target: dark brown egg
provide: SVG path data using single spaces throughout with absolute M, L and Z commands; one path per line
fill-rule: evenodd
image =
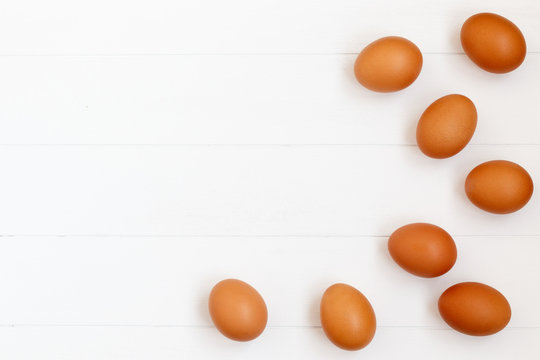
M 417 126 L 416 135 L 417 143 L 421 151 L 426 155 L 430 157 L 439 159 L 451 157 L 461 151 L 469 142 L 475 131 L 477 123 L 477 114 L 476 107 L 470 99 L 462 95 L 456 94 L 452 94 L 443 97 L 432 103 L 423 113 L 420 118 Z
M 460 36 L 462 46 L 465 52 L 472 61 L 481 68 L 492 73 L 507 73 L 519 67 L 524 60 L 526 55 L 526 43 L 523 35 L 518 27 L 508 19 L 499 15 L 491 13 L 479 13 L 466 20 L 462 27 Z
M 363 348 L 369 344 L 373 338 L 376 330 L 376 318 L 372 307 L 367 298 L 359 291 L 353 287 L 345 284 L 334 284 L 327 289 L 323 295 L 320 306 L 320 316 L 322 328 L 329 339 L 337 346 L 346 350 L 358 350 Z
M 379 92 L 393 92 L 404 89 L 413 83 L 420 73 L 423 62 L 423 58 L 421 52 L 415 44 L 405 38 L 394 36 L 379 39 L 371 43 L 364 48 L 358 56 L 354 65 L 354 70 L 356 78 L 360 84 L 371 90 Z
M 470 172 L 466 179 L 465 186 L 466 193 L 471 202 L 480 208 L 486 211 L 498 214 L 504 214 L 514 212 L 525 206 L 532 196 L 534 187 L 532 179 L 526 170 L 518 164 L 509 161 L 501 160 L 493 160 L 479 165 Z
M 209 299 L 209 310 L 212 320 L 216 327 L 222 334 L 231 339 L 239 341 L 248 341 L 254 339 L 260 335 L 265 328 L 267 321 L 267 309 L 264 301 L 260 294 L 252 287 L 248 284 L 242 281 L 234 279 L 228 279 L 222 281 L 215 285 L 211 292 Z
M 457 252 L 456 246 L 452 237 L 443 229 L 435 225 L 424 223 L 412 223 L 399 228 L 393 232 L 388 241 L 388 248 L 391 255 L 395 262 L 405 270 L 417 276 L 429 278 L 436 277 L 444 274 L 450 270 L 456 262 Z
M 465 334 L 479 336 L 491 335 L 500 331 L 507 325 L 511 317 L 511 309 L 507 300 L 499 291 L 485 284 L 474 282 L 463 282 L 450 287 L 440 296 L 438 304 L 439 311 L 445 322 L 454 329 Z

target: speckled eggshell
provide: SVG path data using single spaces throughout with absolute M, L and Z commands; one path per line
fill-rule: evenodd
M 497 290 L 487 285 L 476 282 L 464 282 L 452 286 L 445 291 L 440 297 L 438 303 L 439 312 L 444 321 L 452 328 L 467 335 L 482 336 L 490 335 L 498 332 L 505 328 L 511 317 L 511 307 L 504 295 Z
M 363 348 L 369 344 L 375 335 L 376 327 L 376 319 L 374 311 L 369 301 L 360 291 L 349 285 L 339 283 L 331 286 L 324 292 L 320 305 L 320 314 L 321 324 L 324 331 L 329 340 L 337 346 L 346 350 L 358 350 Z
M 512 71 L 521 65 L 525 58 L 527 50 L 524 36 L 518 27 L 509 20 L 502 16 L 491 13 L 480 13 L 472 16 L 466 20 L 462 27 L 460 35 L 462 47 L 469 58 L 477 65 L 481 68 L 489 72 L 496 73 L 506 73 Z
M 453 238 L 443 229 L 435 225 L 426 223 L 412 223 L 399 228 L 392 233 L 388 241 L 388 249 L 391 256 L 396 263 L 405 270 L 412 274 L 422 277 L 431 278 L 443 275 L 451 269 L 455 263 L 457 258 L 457 249 Z
M 477 123 L 477 111 L 473 102 L 465 96 L 458 94 L 452 94 L 440 98 L 434 102 L 424 111 L 419 120 L 416 131 L 416 138 L 419 149 L 426 155 L 433 158 L 441 159 L 453 156 L 460 152 L 470 141 L 475 131 Z
M 390 36 L 376 40 L 365 47 L 358 56 L 354 65 L 354 71 L 357 81 L 368 89 L 379 92 L 393 92 L 401 90 L 411 85 L 418 77 L 422 68 L 423 60 L 422 54 L 416 45 L 410 41 L 404 38 L 396 36 Z
M 262 333 L 266 326 L 268 314 L 266 305 L 261 295 L 250 285 L 242 281 L 235 279 L 226 279 L 216 284 L 211 291 L 209 298 L 209 311 L 213 322 L 218 330 L 224 335 L 232 340 L 241 341 L 247 341 L 255 339 Z
M 532 196 L 534 188 L 532 178 L 524 168 L 517 164 L 509 161 L 501 160 L 495 160 L 483 163 L 474 168 L 468 175 L 465 182 L 465 190 L 468 197 L 473 204 L 482 209 L 489 212 L 499 214 L 505 214 L 514 212 L 522 208 L 528 203 Z

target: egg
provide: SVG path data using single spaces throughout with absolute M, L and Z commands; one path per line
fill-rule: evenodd
M 250 285 L 242 281 L 235 279 L 226 279 L 216 284 L 211 291 L 209 298 L 209 309 L 210 315 L 215 326 L 222 334 L 231 339 L 238 341 L 247 341 L 255 339 L 262 333 L 266 326 L 268 314 L 266 305 L 261 295 Z
M 524 60 L 526 55 L 526 43 L 523 35 L 519 28 L 509 20 L 499 15 L 491 13 L 479 13 L 468 18 L 462 26 L 460 35 L 462 47 L 469 58 L 477 65 L 481 68 L 489 72 L 496 73 L 507 73 L 519 67 Z
M 416 131 L 416 137 L 418 146 L 423 153 L 430 157 L 440 159 L 447 158 L 457 154 L 468 144 L 475 131 L 477 123 L 477 113 L 475 105 L 470 99 L 465 96 L 457 94 L 452 94 L 440 98 L 434 102 L 424 111 L 419 120 Z
M 374 311 L 368 299 L 359 291 L 350 285 L 340 283 L 330 286 L 324 293 L 320 305 L 320 316 L 322 328 L 330 341 L 340 348 L 347 350 L 358 350 L 363 348 L 369 344 L 375 335 L 376 327 L 376 319 Z
M 393 92 L 404 89 L 413 83 L 419 75 L 422 67 L 423 59 L 421 52 L 415 44 L 405 38 L 394 36 L 379 39 L 371 43 L 364 48 L 358 56 L 354 65 L 354 71 L 357 81 L 368 89 L 379 92 Z
M 518 164 L 509 161 L 501 160 L 496 160 L 483 163 L 474 168 L 468 175 L 465 182 L 465 189 L 467 196 L 473 204 L 482 209 L 489 212 L 499 214 L 505 214 L 517 211 L 526 205 L 532 196 L 534 187 L 532 179 L 526 170 Z
M 452 237 L 443 229 L 435 225 L 426 223 L 412 223 L 399 228 L 392 233 L 388 241 L 388 249 L 391 256 L 397 264 L 410 273 L 422 277 L 431 278 L 439 276 L 444 274 L 452 268 L 456 261 L 457 255 L 457 251 L 455 243 Z
M 444 321 L 451 327 L 456 330 L 465 334 L 479 336 L 491 335 L 500 331 L 507 325 L 511 317 L 511 308 L 507 300 L 499 291 L 485 284 L 474 282 L 464 282 L 452 286 L 445 291 L 440 297 L 438 303 L 439 312 Z

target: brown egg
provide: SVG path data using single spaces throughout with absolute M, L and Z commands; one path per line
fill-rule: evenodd
M 247 341 L 252 340 L 259 336 L 265 328 L 267 321 L 267 310 L 265 302 L 259 293 L 252 287 L 248 284 L 242 281 L 234 279 L 227 279 L 216 284 L 212 290 L 209 299 L 209 310 L 212 320 L 216 327 L 222 334 L 231 339 L 239 341 Z
M 412 223 L 399 228 L 390 236 L 388 243 L 388 248 L 391 255 L 395 262 L 405 270 L 420 277 L 433 278 L 444 274 L 450 270 L 456 262 L 457 254 L 456 246 L 453 239 L 446 231 L 439 227 L 431 224 L 423 223 Z
M 532 179 L 526 170 L 519 165 L 510 161 L 500 160 L 489 161 L 479 165 L 470 172 L 466 179 L 465 186 L 466 193 L 471 202 L 478 207 L 486 211 L 498 214 L 504 214 L 514 212 L 525 206 L 532 196 L 534 187 Z
M 421 151 L 426 155 L 430 157 L 439 159 L 451 157 L 461 151 L 468 143 L 472 137 L 476 128 L 477 120 L 477 112 L 475 106 L 471 100 L 463 95 L 455 94 L 451 94 L 438 99 L 429 106 L 420 117 L 417 127 L 416 134 L 417 143 Z
M 518 27 L 513 23 L 507 19 L 499 15 L 491 13 L 479 13 L 466 20 L 461 29 L 461 43 L 465 52 L 472 61 L 481 68 L 492 73 L 507 73 L 519 67 L 524 60 L 526 55 L 526 43 L 523 35 Z
M 369 344 L 374 336 L 376 329 L 376 318 L 372 307 L 367 298 L 359 291 L 353 287 L 345 284 L 334 284 L 327 289 L 323 295 L 320 306 L 320 315 L 322 327 L 327 337 L 337 346 L 346 350 L 357 350 L 361 349 Z
M 507 325 L 511 317 L 511 309 L 507 300 L 499 291 L 485 284 L 474 282 L 464 282 L 452 286 L 445 291 L 440 297 L 438 303 L 439 312 L 446 323 L 454 329 L 465 334 L 479 336 L 491 335 L 500 331 Z
M 394 36 L 380 38 L 366 46 L 358 56 L 354 65 L 354 70 L 356 78 L 362 85 L 371 90 L 381 92 L 394 92 L 405 88 L 412 84 L 416 79 L 421 71 L 423 60 L 421 52 L 415 44 L 405 38 Z

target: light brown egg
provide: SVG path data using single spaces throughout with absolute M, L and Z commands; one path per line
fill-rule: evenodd
M 324 331 L 329 340 L 339 347 L 346 350 L 358 350 L 363 348 L 369 344 L 373 338 L 376 330 L 376 318 L 372 307 L 367 298 L 359 291 L 350 285 L 342 284 L 334 284 L 327 289 L 323 295 L 320 306 L 320 314 L 321 324 Z
M 354 65 L 354 70 L 356 78 L 360 84 L 371 90 L 379 92 L 394 92 L 405 88 L 412 84 L 418 76 L 421 70 L 423 62 L 423 58 L 421 52 L 415 44 L 405 38 L 394 36 L 379 39 L 371 43 L 364 48 L 358 56 Z
M 526 55 L 526 43 L 523 35 L 518 27 L 509 20 L 499 15 L 491 13 L 479 13 L 468 18 L 462 26 L 460 35 L 462 46 L 465 52 L 472 61 L 481 68 L 492 73 L 507 73 L 519 67 L 524 60 Z
M 439 159 L 451 157 L 459 152 L 468 144 L 474 133 L 477 123 L 477 114 L 476 107 L 470 99 L 462 95 L 456 94 L 452 94 L 443 97 L 432 103 L 423 113 L 420 118 L 417 126 L 416 135 L 417 143 L 421 151 L 426 155 L 430 157 Z
M 209 301 L 209 310 L 212 320 L 216 327 L 222 334 L 231 339 L 238 341 L 247 341 L 252 340 L 259 336 L 266 327 L 267 319 L 267 307 L 261 295 L 252 287 L 248 284 L 242 281 L 234 279 L 228 279 L 220 282 L 215 285 L 210 294 Z
M 445 291 L 440 297 L 438 303 L 439 312 L 446 323 L 454 329 L 465 334 L 477 336 L 491 335 L 500 331 L 507 325 L 511 317 L 511 308 L 507 300 L 499 291 L 485 284 L 474 282 L 464 282 L 452 286 Z
M 509 161 L 501 160 L 495 160 L 483 163 L 479 165 L 470 172 L 465 181 L 465 190 L 468 197 L 473 204 L 486 211 L 498 214 L 504 214 L 514 212 L 525 206 L 532 196 L 534 187 L 532 179 L 526 170 L 518 164 Z
M 456 246 L 452 237 L 443 229 L 435 225 L 424 223 L 412 223 L 399 228 L 393 232 L 388 241 L 388 248 L 391 255 L 395 262 L 405 270 L 420 277 L 433 278 L 444 274 L 450 270 L 456 262 L 457 252 Z

